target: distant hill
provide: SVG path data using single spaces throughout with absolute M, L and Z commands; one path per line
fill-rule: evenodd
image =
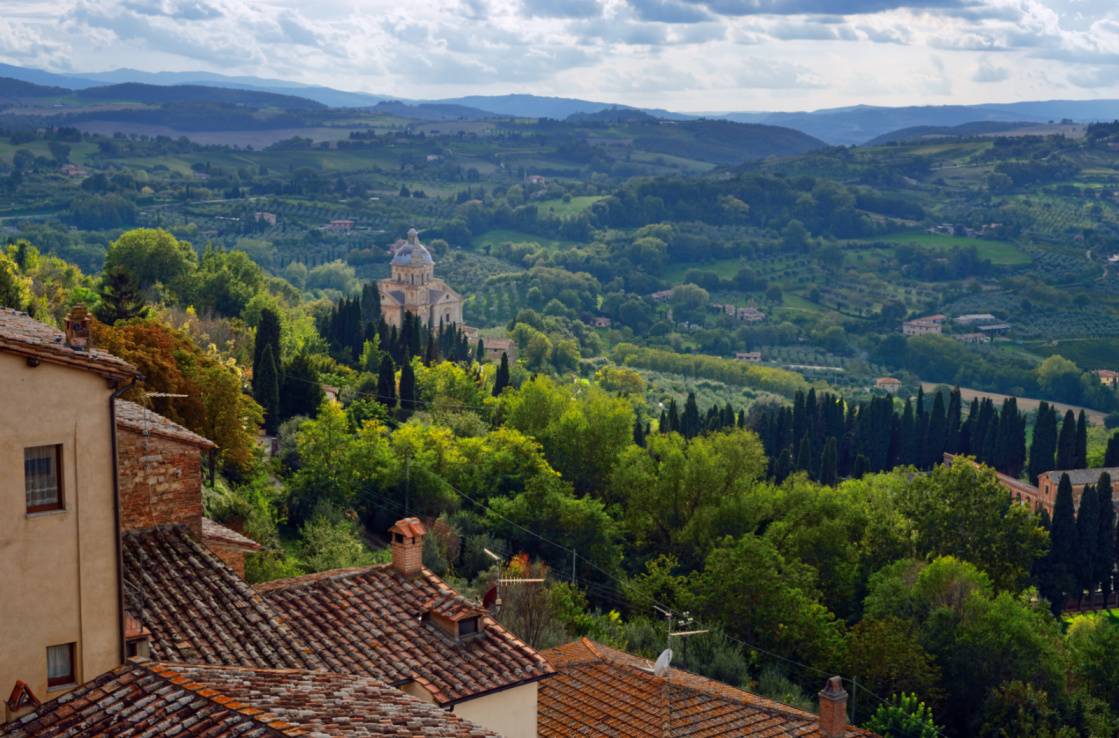
M 572 123 L 608 123 L 631 122 L 656 122 L 658 119 L 650 114 L 636 109 L 619 107 L 615 107 L 591 113 L 575 113 L 568 116 L 565 120 Z
M 136 83 L 123 83 L 79 90 L 73 94 L 83 102 L 109 102 L 122 101 L 155 104 L 184 103 L 213 103 L 257 108 L 272 107 L 290 110 L 310 110 L 324 108 L 323 104 L 305 98 L 266 92 L 194 85 L 161 86 Z
M 973 122 L 1000 122 L 1045 123 L 1069 119 L 1080 123 L 1119 119 L 1119 100 L 1094 100 L 1088 101 L 1056 100 L 995 104 L 944 106 L 881 107 L 863 105 L 806 112 L 776 113 L 729 113 L 717 115 L 736 121 L 773 124 L 795 128 L 833 144 L 864 144 L 890 132 L 917 127 L 951 127 Z
M 382 101 L 368 109 L 373 112 L 380 114 L 394 115 L 399 117 L 430 121 L 455 120 L 479 120 L 496 117 L 494 113 L 461 105 L 438 103 L 418 103 L 414 104 L 397 101 Z
M 546 97 L 527 94 L 510 94 L 498 96 L 469 96 L 432 101 L 440 103 L 463 105 L 510 117 L 547 118 L 564 120 L 573 115 L 598 113 L 607 110 L 617 110 L 621 109 L 640 110 L 655 117 L 678 120 L 690 119 L 695 117 L 660 109 L 640 109 L 614 103 L 596 102 L 572 98 Z
M 863 144 L 869 146 L 918 141 L 937 138 L 979 136 L 1027 130 L 1039 127 L 1036 123 L 1019 122 L 977 121 L 954 126 L 917 126 L 890 132 L 877 137 Z
M 22 99 L 52 97 L 71 94 L 70 90 L 58 87 L 39 85 L 15 79 L 0 77 L 0 99 Z

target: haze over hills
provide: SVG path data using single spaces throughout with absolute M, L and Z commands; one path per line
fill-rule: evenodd
M 834 145 L 860 145 L 900 130 L 924 127 L 953 127 L 975 122 L 1018 123 L 1048 123 L 1066 119 L 1080 123 L 1119 119 L 1119 100 L 1056 100 L 968 105 L 888 107 L 861 105 L 805 111 L 719 111 L 690 114 L 659 108 L 638 108 L 609 102 L 528 94 L 474 95 L 433 100 L 402 99 L 384 95 L 343 90 L 252 76 L 233 76 L 201 71 L 171 72 L 148 72 L 132 69 L 58 74 L 32 68 L 0 64 L 0 77 L 75 91 L 115 84 L 136 83 L 155 86 L 187 85 L 234 89 L 306 99 L 330 107 L 371 107 L 391 100 L 420 108 L 400 108 L 404 116 L 441 120 L 454 118 L 475 119 L 487 114 L 511 117 L 565 119 L 572 115 L 589 114 L 616 109 L 639 110 L 657 118 L 675 120 L 710 118 L 791 128 Z M 461 109 L 462 116 L 454 114 L 456 107 Z

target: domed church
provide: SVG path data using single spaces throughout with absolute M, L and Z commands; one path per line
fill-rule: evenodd
M 430 252 L 419 240 L 417 229 L 408 230 L 407 241 L 398 242 L 391 264 L 391 277 L 378 281 L 382 314 L 387 324 L 401 330 L 405 312 L 418 316 L 426 327 L 437 327 L 441 321 L 443 325 L 463 324 L 463 301 L 461 296 L 443 281 L 434 277 L 434 261 Z

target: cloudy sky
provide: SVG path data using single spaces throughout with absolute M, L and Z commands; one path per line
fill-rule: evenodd
M 209 71 L 277 78 L 411 98 L 518 92 L 579 97 L 686 111 L 811 109 L 851 104 L 940 104 L 1031 99 L 1119 97 L 1119 0 L 54 0 L 0 0 L 0 61 L 62 72 L 134 68 L 149 71 Z

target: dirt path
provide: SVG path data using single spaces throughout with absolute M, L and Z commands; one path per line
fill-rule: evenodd
M 1084 410 L 1090 423 L 1094 425 L 1102 425 L 1106 414 L 1099 411 L 1068 404 L 1053 402 L 1048 403 L 1057 408 L 1062 415 L 1070 409 L 1075 413 Z M 961 399 L 969 404 L 973 398 L 990 398 L 997 406 L 1010 396 L 1002 394 L 977 390 L 964 387 L 960 387 Z M 1021 397 L 1016 397 L 1019 410 L 1024 411 L 1036 411 L 1041 401 L 1037 399 Z M 930 392 L 940 385 L 938 383 L 922 382 L 922 386 L 925 392 Z

